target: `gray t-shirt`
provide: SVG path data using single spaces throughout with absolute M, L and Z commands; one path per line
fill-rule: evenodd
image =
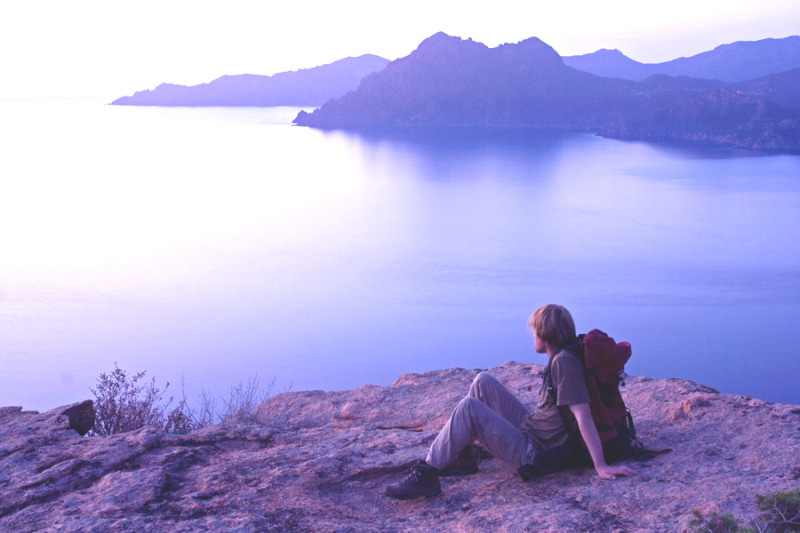
M 537 407 L 533 412 L 524 418 L 520 424 L 519 429 L 531 442 L 534 448 L 538 450 L 549 449 L 564 443 L 569 436 L 558 408 L 543 385 Z M 590 399 L 585 381 L 583 365 L 577 357 L 567 353 L 563 349 L 554 355 L 550 363 L 553 389 L 554 387 L 559 407 L 585 403 L 589 403 Z

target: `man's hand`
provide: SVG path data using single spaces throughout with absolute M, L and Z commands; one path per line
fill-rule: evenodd
M 631 476 L 636 475 L 637 472 L 633 469 L 624 465 L 615 466 L 611 465 L 603 465 L 603 466 L 596 468 L 596 470 L 600 478 L 606 480 L 612 480 L 616 479 L 616 476 Z
M 636 471 L 629 467 L 623 465 L 619 466 L 610 466 L 605 463 L 601 442 L 595 425 L 592 419 L 589 404 L 575 404 L 569 406 L 572 412 L 575 416 L 583 439 L 586 444 L 591 456 L 597 472 L 601 479 L 608 480 L 612 480 L 619 476 L 631 476 L 636 474 Z

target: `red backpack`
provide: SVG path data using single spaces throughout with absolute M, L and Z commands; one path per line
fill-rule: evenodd
M 580 342 L 584 348 L 584 365 L 587 388 L 589 392 L 591 413 L 602 442 L 607 442 L 616 437 L 624 430 L 633 431 L 631 415 L 624 402 L 619 388 L 620 384 L 624 384 L 624 367 L 632 354 L 630 342 L 617 342 L 600 330 L 595 329 L 579 337 Z
M 602 331 L 595 329 L 585 334 L 578 336 L 577 349 L 567 349 L 563 352 L 571 353 L 580 359 L 583 364 L 586 384 L 589 393 L 591 414 L 602 443 L 607 462 L 613 462 L 632 455 L 641 445 L 636 438 L 632 417 L 623 400 L 619 387 L 623 382 L 625 365 L 631 356 L 631 347 L 629 342 L 617 342 Z M 581 462 L 591 461 L 577 426 L 577 422 L 567 406 L 558 407 L 568 430 L 576 443 L 577 454 Z M 548 371 L 545 375 L 549 392 L 556 404 L 556 394 Z

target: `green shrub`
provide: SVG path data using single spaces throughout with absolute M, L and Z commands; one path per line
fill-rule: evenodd
M 694 517 L 688 524 L 694 532 L 701 533 L 744 533 L 744 530 L 739 525 L 736 519 L 731 513 L 721 514 L 714 512 L 707 516 L 695 508 L 692 512 Z
M 751 521 L 752 526 L 741 525 L 731 513 L 721 514 L 715 512 L 708 515 L 705 515 L 696 509 L 692 511 L 694 517 L 688 524 L 693 532 L 698 533 L 800 533 L 800 489 L 794 489 L 789 491 L 777 491 L 767 495 L 757 494 L 755 498 L 757 507 L 760 512 L 758 518 Z
M 759 523 L 764 525 L 762 531 L 768 531 L 772 533 L 796 533 L 800 532 L 800 489 L 794 489 L 789 491 L 778 491 L 768 495 L 757 495 L 756 500 L 759 511 L 761 511 Z

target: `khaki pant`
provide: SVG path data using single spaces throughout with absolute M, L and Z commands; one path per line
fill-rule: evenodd
M 533 450 L 528 440 L 518 428 L 521 421 L 529 412 L 525 406 L 503 385 L 487 372 L 482 372 L 474 379 L 467 396 L 461 400 L 431 446 L 425 462 L 436 468 L 443 468 L 456 459 L 462 449 L 477 440 L 495 457 L 501 460 L 515 470 L 525 464 L 531 463 Z

